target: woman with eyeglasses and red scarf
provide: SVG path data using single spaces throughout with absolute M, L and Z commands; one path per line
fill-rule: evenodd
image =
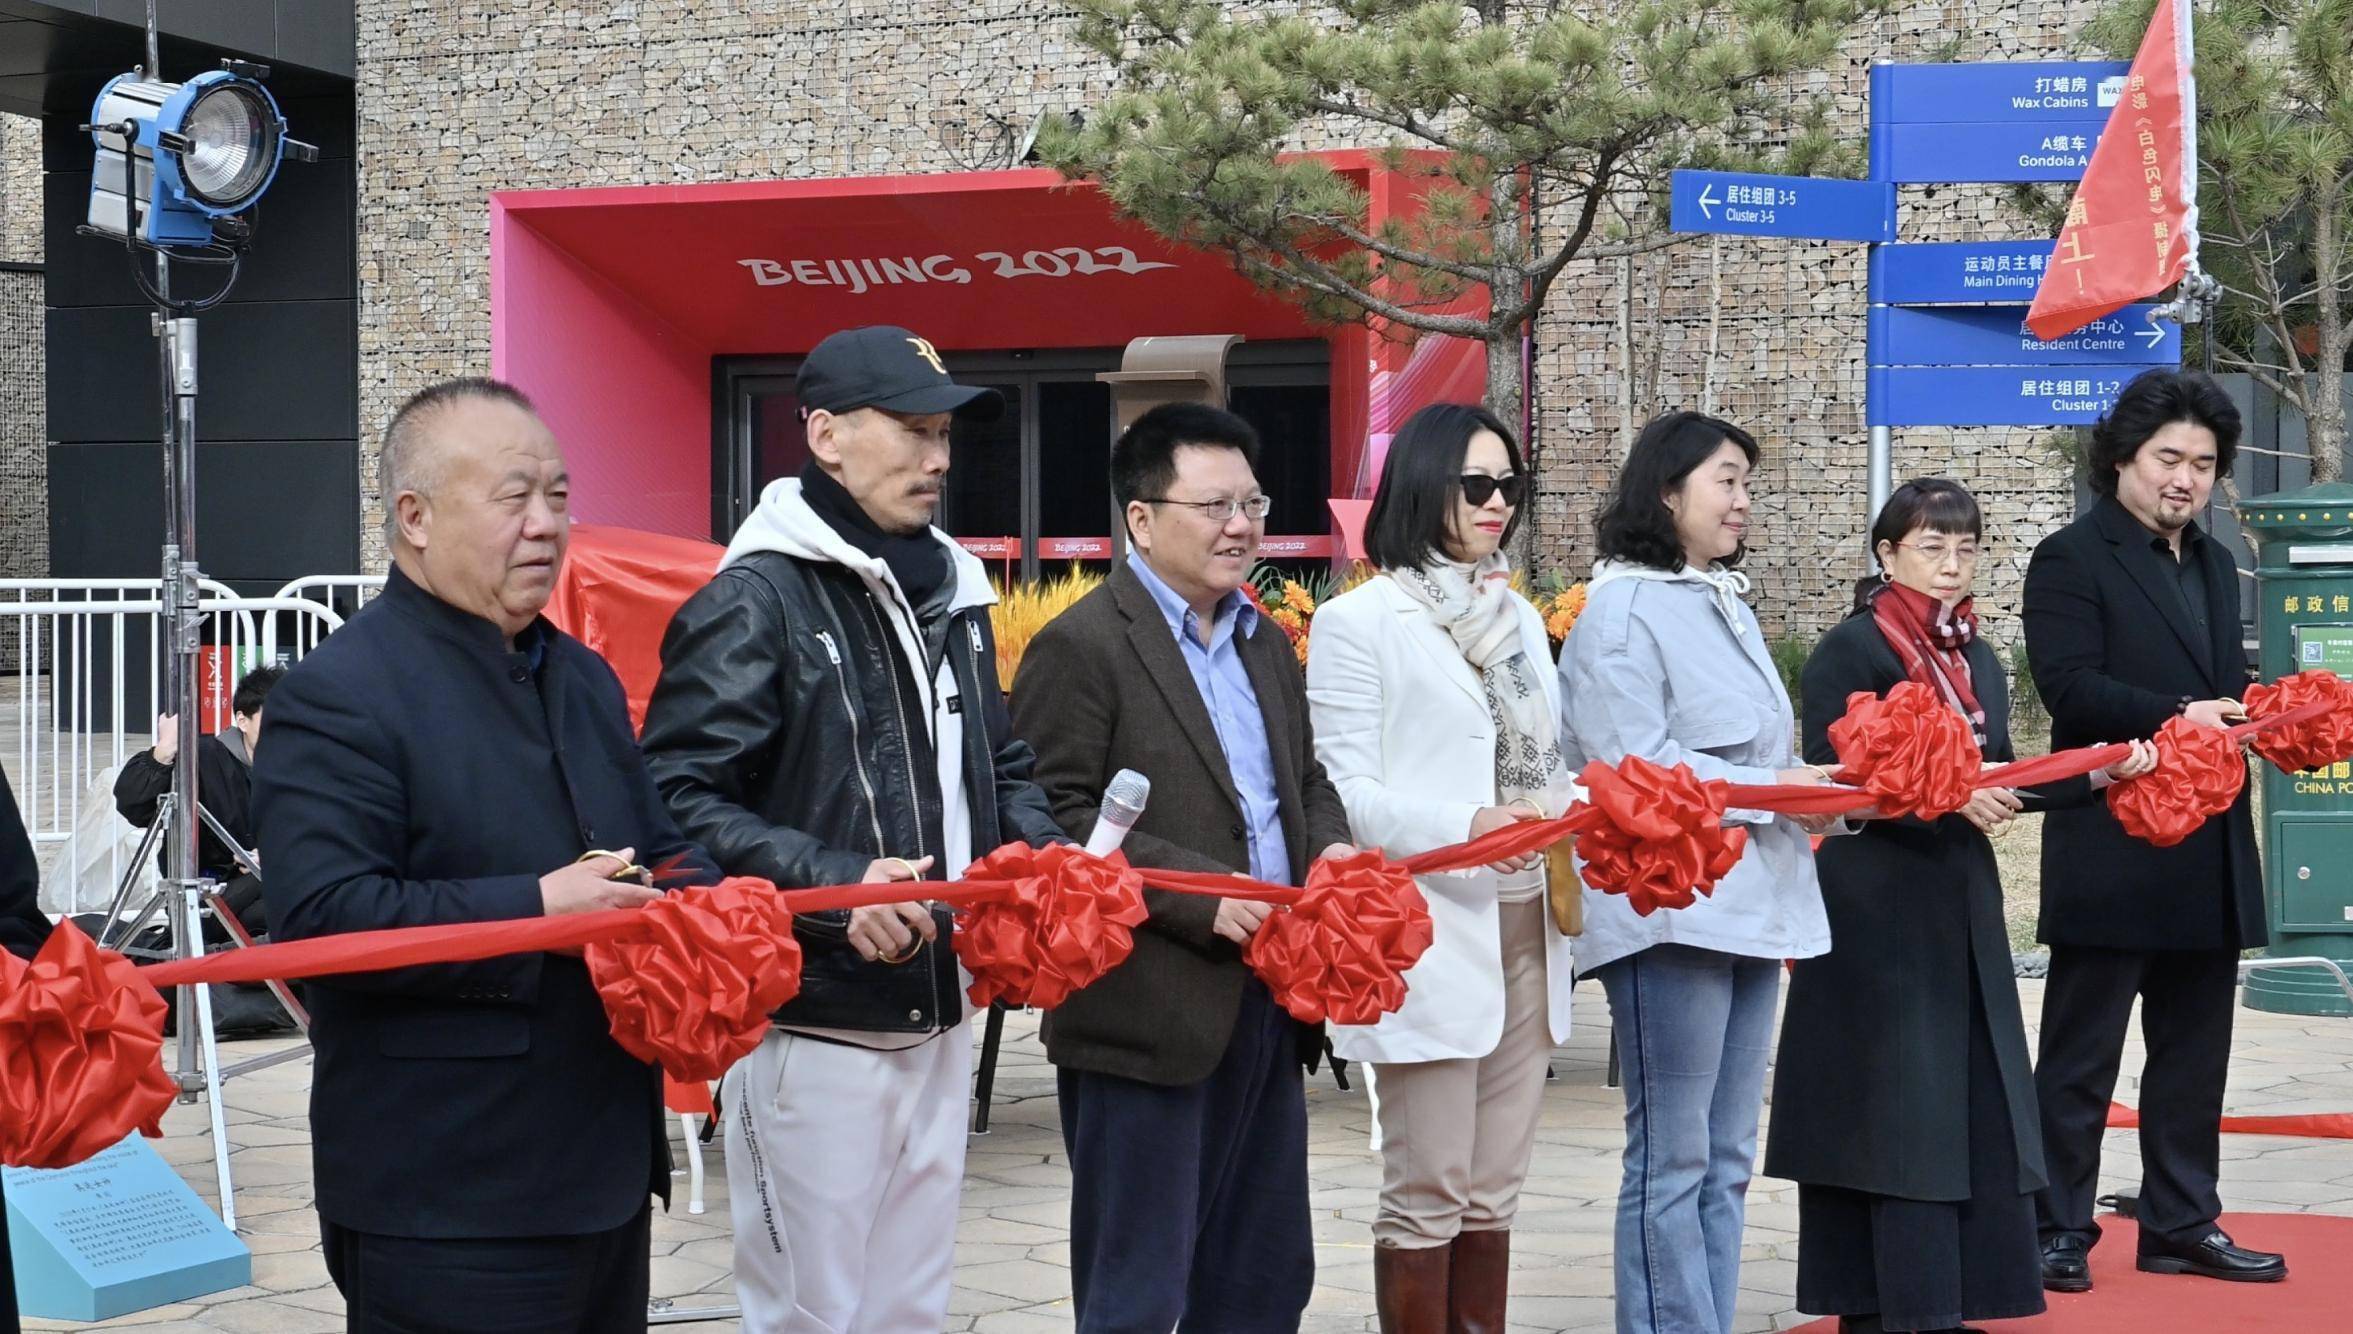
M 1962 811 L 1937 819 L 1876 819 L 1820 848 L 1817 865 L 1834 944 L 1827 955 L 1795 962 L 1785 1007 L 1764 1173 L 1799 1182 L 1798 1309 L 1838 1316 L 1842 1333 L 1961 1330 L 1966 1320 L 2019 1318 L 2045 1310 L 2033 1199 L 2046 1180 L 2036 1101 L 1992 844 L 2017 816 L 2092 801 L 2100 788 L 2154 767 L 2154 749 L 2138 742 L 2131 757 L 2099 774 L 2028 790 L 1981 789 Z M 1827 734 L 1856 690 L 1882 694 L 1907 679 L 1926 685 L 1969 722 L 1988 764 L 2012 760 L 2008 688 L 2001 657 L 1979 634 L 1970 592 L 1984 549 L 1983 514 L 1968 490 L 1948 479 L 1912 480 L 1891 495 L 1870 532 L 1877 574 L 1861 583 L 1853 614 L 1824 635 L 1802 672 L 1801 711 L 1805 759 L 1823 767 L 1838 763 Z

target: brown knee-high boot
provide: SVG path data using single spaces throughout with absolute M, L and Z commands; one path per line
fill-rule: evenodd
M 1510 1230 L 1465 1231 L 1456 1238 L 1452 1250 L 1448 1305 L 1447 1334 L 1505 1334 L 1510 1245 Z
M 1410 1249 L 1381 1243 L 1373 1247 L 1376 1303 L 1381 1334 L 1447 1334 L 1452 1242 L 1432 1247 Z

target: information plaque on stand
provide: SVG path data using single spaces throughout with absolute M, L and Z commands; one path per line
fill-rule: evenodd
M 251 1252 L 152 1148 L 136 1134 L 74 1167 L 54 1170 L 4 1168 L 10 1242 L 20 1306 L 24 1315 L 53 1319 L 101 1320 L 232 1288 L 251 1282 Z

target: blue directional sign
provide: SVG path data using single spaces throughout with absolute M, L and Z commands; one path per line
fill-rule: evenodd
M 1962 64 L 1878 64 L 1871 69 L 1871 178 L 1910 183 L 2074 181 L 2081 177 L 2108 116 L 2121 98 L 2129 64 L 2118 62 L 1987 62 Z
M 1681 232 L 1873 242 L 1893 240 L 1895 191 L 1887 182 L 1678 169 L 1671 176 L 1671 230 Z
M 1869 300 L 1874 304 L 1913 305 L 1982 302 L 2031 302 L 2054 246 L 2048 241 L 2022 242 L 1899 243 L 1872 247 L 1869 262 Z
M 2155 364 L 2069 368 L 2001 366 L 1877 367 L 1869 369 L 1866 424 L 1873 427 L 1997 425 L 2091 425 L 2112 405 L 2126 383 Z M 2177 369 L 2176 362 L 2162 364 L 2163 369 Z
M 2154 303 L 2128 306 L 2058 340 L 2039 340 L 2025 326 L 2026 305 L 1924 308 L 1872 306 L 1868 326 L 1868 361 L 1871 366 L 2088 366 L 2179 361 L 2180 326 L 2157 317 Z
M 1876 64 L 1871 71 L 1869 111 L 1874 125 L 1941 123 L 2048 123 L 2068 120 L 2102 122 L 2121 99 L 2129 67 L 2128 62 L 1977 62 L 1933 64 Z
M 1872 140 L 1872 177 L 1900 183 L 2029 182 L 2069 182 L 2081 179 L 2103 130 L 2100 123 L 2076 122 L 2052 125 L 2016 124 L 1910 124 L 1875 128 Z

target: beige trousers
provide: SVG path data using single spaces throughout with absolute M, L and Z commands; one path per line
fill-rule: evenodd
M 1383 1181 L 1373 1232 L 1377 1244 L 1413 1249 L 1445 1244 L 1462 1232 L 1507 1229 L 1511 1224 L 1531 1158 L 1550 1052 L 1544 899 L 1501 904 L 1499 917 L 1506 1006 L 1503 1028 L 1496 1047 L 1483 1057 L 1374 1065 L 1375 1109 L 1382 1137 Z

